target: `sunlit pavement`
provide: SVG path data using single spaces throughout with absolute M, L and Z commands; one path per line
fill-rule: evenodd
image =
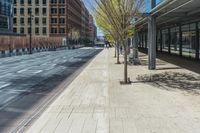
M 33 125 L 28 131 L 30 133 L 64 133 L 62 132 L 69 133 L 199 133 L 200 131 L 200 100 L 199 87 L 200 75 L 191 71 L 182 68 L 161 60 L 158 60 L 158 69 L 150 72 L 147 68 L 147 56 L 144 54 L 140 54 L 141 65 L 135 66 L 129 66 L 129 76 L 133 83 L 129 85 L 120 85 L 119 83 L 123 78 L 123 64 L 119 65 L 115 65 L 116 59 L 113 57 L 114 49 L 106 49 L 98 55 L 65 90 L 49 107 Z
M 40 114 L 36 114 L 43 105 L 47 104 L 48 98 L 54 97 L 54 95 L 62 90 L 54 90 L 60 83 L 74 73 L 78 69 L 86 63 L 86 62 L 97 54 L 99 50 L 91 48 L 84 48 L 86 49 L 67 50 L 63 50 L 57 51 L 36 53 L 31 55 L 27 55 L 4 58 L 0 58 L 0 109 L 0 132 L 7 132 L 16 131 L 26 124 L 29 119 L 33 119 L 32 116 Z

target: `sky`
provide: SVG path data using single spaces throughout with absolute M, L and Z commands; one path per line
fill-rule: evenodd
M 86 7 L 89 11 L 92 15 L 92 13 L 91 6 L 88 1 L 94 1 L 92 0 L 82 0 L 84 3 Z M 145 0 L 145 10 L 148 12 L 150 8 L 150 0 Z M 103 34 L 101 30 L 97 27 L 97 36 L 103 36 Z M 156 0 L 156 3 L 158 3 L 162 0 Z

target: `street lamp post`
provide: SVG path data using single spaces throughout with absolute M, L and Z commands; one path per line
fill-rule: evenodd
M 31 9 L 30 12 L 30 17 L 29 15 L 30 23 L 30 43 L 29 50 L 29 54 L 32 54 L 32 19 L 33 17 Z

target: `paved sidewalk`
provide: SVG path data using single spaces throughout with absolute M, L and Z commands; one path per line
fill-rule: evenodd
M 114 49 L 105 49 L 100 53 L 57 99 L 42 115 L 33 125 L 28 131 L 28 133 L 54 133 L 52 132 L 61 133 L 200 133 L 200 97 L 199 90 L 200 86 L 199 79 L 200 75 L 166 62 L 158 60 L 158 69 L 154 71 L 147 70 L 147 56 L 140 53 L 141 65 L 137 66 L 129 66 L 129 76 L 133 82 L 131 85 L 120 85 L 119 82 L 123 77 L 123 65 L 115 65 L 116 59 L 113 57 Z

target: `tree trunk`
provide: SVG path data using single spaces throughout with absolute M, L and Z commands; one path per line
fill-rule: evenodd
M 128 51 L 127 47 L 127 43 L 124 39 L 123 43 L 124 49 L 124 83 L 127 84 L 128 82 L 128 77 L 127 64 L 127 57 Z
M 115 54 L 114 56 L 116 59 L 117 55 L 117 47 L 115 43 Z
M 117 64 L 120 64 L 119 57 L 119 42 L 117 42 Z

